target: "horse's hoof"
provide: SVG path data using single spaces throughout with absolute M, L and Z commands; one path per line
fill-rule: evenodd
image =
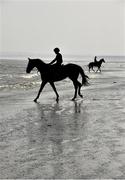
M 83 95 L 78 95 L 82 98 L 83 98 Z
M 34 99 L 34 102 L 37 103 L 37 99 Z
M 73 101 L 75 101 L 75 98 L 70 99 Z

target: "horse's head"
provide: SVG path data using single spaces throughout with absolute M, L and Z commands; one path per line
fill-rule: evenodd
M 45 71 L 47 70 L 45 69 L 49 66 L 47 64 L 42 61 L 43 60 L 36 58 L 38 59 L 32 59 L 28 58 L 29 61 L 26 69 L 26 73 L 30 73 L 34 67 L 36 67 L 38 71 L 42 72 Z
M 103 59 L 100 60 L 104 63 L 105 63 L 105 60 Z
M 29 58 L 28 59 L 29 61 L 26 69 L 26 73 L 30 73 L 35 66 L 34 60 L 33 60 Z

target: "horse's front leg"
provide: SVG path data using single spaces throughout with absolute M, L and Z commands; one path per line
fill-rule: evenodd
M 40 94 L 47 82 L 45 81 L 43 81 L 40 88 L 37 96 L 34 100 L 34 102 L 37 102 L 38 97 L 39 99 Z
M 55 86 L 53 82 L 49 82 L 53 89 L 56 95 L 56 100 L 58 103 L 59 99 L 59 94 L 58 94 Z

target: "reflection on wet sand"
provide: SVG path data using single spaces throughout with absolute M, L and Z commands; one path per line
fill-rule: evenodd
M 75 109 L 75 113 L 80 113 L 81 111 L 81 106 L 83 102 L 83 100 L 79 101 L 81 102 L 74 101 L 75 107 L 74 105 Z
M 34 120 L 28 122 L 28 126 L 27 130 L 29 139 L 29 147 L 31 148 L 35 146 L 37 152 L 37 148 L 39 145 L 41 149 L 44 153 L 43 154 L 43 158 L 41 155 L 40 159 L 47 157 L 46 158 L 46 164 L 44 164 L 45 168 L 49 167 L 47 166 L 48 162 L 50 167 L 53 172 L 53 177 L 59 178 L 64 176 L 64 171 L 65 173 L 67 165 L 66 161 L 72 159 L 72 162 L 76 163 L 76 160 L 73 158 L 72 153 L 77 151 L 78 149 L 77 144 L 76 146 L 74 142 L 78 141 L 80 139 L 81 133 L 81 128 L 83 128 L 81 125 L 81 114 L 83 107 L 81 106 L 83 102 L 84 101 L 74 101 L 76 102 L 71 102 L 68 106 L 64 108 L 65 104 L 61 103 L 48 104 L 44 104 L 36 103 L 37 112 L 35 116 Z M 69 113 L 67 115 L 67 113 L 69 109 Z

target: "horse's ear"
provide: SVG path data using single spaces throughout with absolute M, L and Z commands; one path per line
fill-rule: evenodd
M 28 58 L 29 61 L 32 59 Z

